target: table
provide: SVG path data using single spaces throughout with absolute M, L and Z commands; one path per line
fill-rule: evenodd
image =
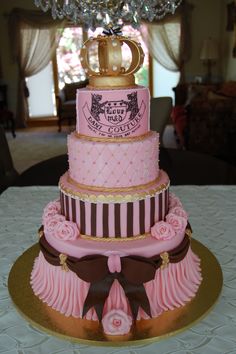
M 178 335 L 156 343 L 146 345 L 116 348 L 95 347 L 71 343 L 46 334 L 28 324 L 17 312 L 8 295 L 7 280 L 10 269 L 15 260 L 29 247 L 37 241 L 37 230 L 41 222 L 42 210 L 48 202 L 58 197 L 58 188 L 49 186 L 39 187 L 11 187 L 0 196 L 0 328 L 0 353 L 16 354 L 15 353 L 33 354 L 37 353 L 84 354 L 160 354 L 236 354 L 236 341 L 235 337 L 236 331 L 236 234 L 235 228 L 236 212 L 236 186 L 176 186 L 170 188 L 181 200 L 185 208 L 189 213 L 189 219 L 194 231 L 193 236 L 209 248 L 216 256 L 221 264 L 224 276 L 224 284 L 221 296 L 214 308 L 207 317 L 190 329 Z
M 169 175 L 172 185 L 205 185 L 220 184 L 227 185 L 236 184 L 236 167 L 216 158 L 206 154 L 202 154 L 183 150 L 160 148 L 160 168 L 164 169 Z M 16 186 L 45 185 L 57 185 L 60 177 L 68 168 L 68 154 L 59 155 L 38 163 L 34 165 L 22 173 L 16 182 Z

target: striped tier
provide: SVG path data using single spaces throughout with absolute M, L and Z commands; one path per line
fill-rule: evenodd
M 152 226 L 158 221 L 163 220 L 168 210 L 169 188 L 169 179 L 166 173 L 161 170 L 158 179 L 152 183 L 139 189 L 135 188 L 132 191 L 130 187 L 128 191 L 124 189 L 119 190 L 115 189 L 101 192 L 94 190 L 86 190 L 81 188 L 70 180 L 69 173 L 65 173 L 61 178 L 59 184 L 62 215 L 65 215 L 66 219 L 77 223 L 82 237 L 107 238 L 127 238 L 131 237 L 142 238 L 149 234 Z

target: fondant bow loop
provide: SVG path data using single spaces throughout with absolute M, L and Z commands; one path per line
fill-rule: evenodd
M 140 256 L 129 256 L 127 257 L 122 257 L 121 259 L 122 273 L 123 273 L 125 278 L 129 282 L 136 285 L 142 284 L 154 279 L 156 270 L 158 265 L 157 264 L 154 260 L 150 260 L 144 257 Z

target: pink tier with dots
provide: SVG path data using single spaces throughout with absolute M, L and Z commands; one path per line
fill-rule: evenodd
M 146 87 L 136 86 L 132 88 L 102 90 L 98 89 L 92 89 L 86 88 L 77 90 L 77 122 L 76 131 L 81 134 L 92 137 L 134 137 L 143 135 L 149 131 L 149 106 L 150 96 L 149 91 Z
M 169 179 L 166 173 L 161 170 L 158 179 L 147 187 L 141 187 L 137 189 L 116 191 L 94 191 L 82 189 L 71 182 L 68 173 L 64 174 L 61 178 L 59 183 L 61 194 L 61 210 L 66 219 L 77 223 L 81 235 L 94 236 L 92 237 L 118 238 L 143 236 L 148 233 L 155 222 L 162 220 L 166 214 L 168 209 L 169 183 Z
M 73 133 L 68 138 L 69 175 L 71 179 L 81 184 L 100 187 L 111 188 L 136 186 L 146 184 L 156 180 L 159 172 L 158 164 L 159 152 L 159 135 L 155 132 L 150 132 L 145 137 L 129 139 L 122 138 L 118 141 L 114 140 L 98 141 L 92 141 Z

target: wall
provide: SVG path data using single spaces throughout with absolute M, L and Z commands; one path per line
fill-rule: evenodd
M 190 62 L 186 63 L 186 79 L 190 81 L 194 80 L 195 76 L 204 76 L 206 73 L 206 68 L 200 60 L 200 52 L 203 41 L 205 38 L 210 37 L 216 39 L 219 45 L 219 58 L 213 67 L 212 72 L 213 80 L 217 81 L 228 80 L 236 80 L 236 58 L 231 57 L 235 34 L 232 32 L 226 32 L 227 12 L 227 3 L 232 2 L 232 0 L 189 0 L 194 7 L 192 12 L 191 23 L 192 42 L 193 44 Z
M 190 0 L 193 7 L 191 18 L 191 35 L 193 46 L 192 45 L 191 57 L 190 61 L 186 65 L 185 69 L 186 75 L 186 79 L 189 81 L 193 81 L 195 76 L 204 76 L 206 73 L 206 69 L 200 59 L 200 53 L 202 44 L 204 39 L 210 37 L 215 39 L 220 43 L 221 29 L 222 0 Z M 221 61 L 218 61 L 213 69 L 213 76 L 218 76 L 222 74 Z
M 221 59 L 216 64 L 213 69 L 213 77 L 216 79 L 222 78 L 227 80 L 232 79 L 236 79 L 236 72 L 235 67 L 236 59 L 231 56 L 234 33 L 225 31 L 226 17 L 226 3 L 233 0 L 187 0 L 194 5 L 191 18 L 192 43 L 192 52 L 190 61 L 186 65 L 186 76 L 187 80 L 192 81 L 195 76 L 204 76 L 206 72 L 204 67 L 199 57 L 202 42 L 206 37 L 210 36 L 218 40 L 221 46 Z M 10 52 L 10 48 L 8 38 L 8 34 L 7 23 L 8 17 L 4 15 L 9 14 L 12 8 L 16 7 L 32 9 L 36 9 L 34 4 L 34 0 L 10 0 L 6 1 L 0 1 L 0 44 L 2 60 L 3 81 L 8 85 L 8 97 L 10 109 L 15 112 L 16 108 L 17 77 L 18 72 L 16 63 L 13 63 Z

